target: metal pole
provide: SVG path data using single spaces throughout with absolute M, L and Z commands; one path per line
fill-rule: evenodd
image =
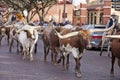
M 65 15 L 66 4 L 66 0 L 64 0 L 64 7 L 63 12 Z
M 63 16 L 63 23 L 65 21 L 66 15 L 65 13 L 66 9 L 66 0 L 64 0 L 64 4 L 63 13 L 62 18 Z

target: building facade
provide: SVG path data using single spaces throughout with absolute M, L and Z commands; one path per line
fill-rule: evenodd
M 116 9 L 111 7 L 114 6 L 111 4 L 113 4 L 112 0 L 87 0 L 87 12 L 88 10 L 87 17 L 87 23 L 90 24 L 104 24 L 105 25 L 113 12 L 114 13 L 116 14 L 118 19 L 118 23 L 120 23 L 120 18 L 118 17 L 120 17 L 119 13 L 120 15 L 120 10 L 114 10 Z M 118 1 L 117 3 L 119 3 Z
M 74 25 L 78 25 L 80 26 L 84 24 L 106 24 L 108 20 L 110 17 L 110 16 L 113 12 L 117 15 L 118 21 L 119 24 L 120 22 L 120 0 L 86 0 L 86 2 L 80 2 L 80 4 L 76 6 L 75 7 L 72 3 L 72 0 L 56 0 L 58 1 L 57 4 L 56 4 L 50 8 L 47 14 L 44 19 L 44 20 L 48 22 L 52 18 L 56 21 L 54 22 L 61 23 L 65 21 L 69 21 L 69 22 Z M 34 15 L 36 16 L 32 19 L 31 23 L 32 22 L 36 20 L 40 20 L 39 19 L 38 15 Z M 0 10 L 3 11 L 4 11 L 3 8 L 0 7 Z M 116 1 L 118 2 L 115 2 Z
M 74 8 L 73 13 L 74 13 L 73 16 L 73 25 L 77 25 L 82 26 L 80 25 L 86 24 L 87 20 L 87 6 L 86 8 L 87 4 L 85 3 L 80 3 L 80 5 L 79 6 Z
M 80 26 L 85 23 L 88 24 L 102 24 L 106 25 L 106 24 L 112 13 L 115 13 L 116 14 L 118 19 L 118 23 L 120 23 L 120 0 L 86 0 L 86 4 L 84 3 L 80 3 L 79 9 L 78 10 L 74 10 L 73 19 L 73 24 L 75 25 L 79 23 Z M 78 14 L 79 12 L 79 16 Z M 118 2 L 115 2 L 116 1 Z M 116 4 L 118 5 L 115 5 Z

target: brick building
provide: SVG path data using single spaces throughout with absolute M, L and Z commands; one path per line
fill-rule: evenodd
M 106 24 L 108 20 L 110 17 L 110 15 L 114 12 L 117 16 L 119 24 L 120 22 L 120 18 L 118 17 L 120 17 L 119 13 L 120 15 L 120 11 L 118 10 L 114 10 L 116 9 L 112 8 L 112 4 L 113 4 L 112 0 L 87 0 L 87 23 L 90 24 Z
M 45 17 L 44 19 L 45 21 L 49 21 L 52 17 L 56 22 L 61 23 L 65 20 L 67 20 L 74 25 L 80 25 L 80 26 L 85 23 L 90 24 L 106 24 L 111 14 L 111 13 L 115 12 L 116 16 L 117 14 L 118 21 L 120 24 L 120 5 L 119 7 L 120 3 L 119 0 L 86 0 L 86 2 L 82 3 L 84 2 L 79 2 L 81 3 L 77 6 L 75 6 L 72 4 L 72 0 L 66 0 L 66 5 L 64 5 L 64 0 L 58 0 L 58 3 L 51 8 L 50 9 L 48 13 Z M 117 8 L 111 7 L 116 3 L 113 1 L 118 1 L 117 3 L 119 8 L 115 9 Z M 39 20 L 39 17 L 36 15 L 32 21 L 37 20 Z M 65 13 L 65 17 L 63 17 L 63 13 Z M 0 10 L 2 10 L 1 8 Z M 111 2 L 112 1 L 114 2 Z
M 63 0 L 58 0 L 57 4 L 52 7 L 49 11 L 47 15 L 46 15 L 44 20 L 47 21 L 49 21 L 52 17 L 56 22 L 61 23 L 65 21 L 70 21 L 68 22 L 72 23 L 72 20 L 73 16 L 72 18 L 73 14 L 73 9 L 72 0 L 66 0 L 66 5 L 65 3 L 64 5 L 65 1 Z
M 113 8 L 112 7 L 113 2 L 110 1 L 112 0 L 86 0 L 86 4 L 85 2 L 83 3 L 81 2 L 78 6 L 74 7 L 76 6 L 73 6 L 72 2 L 66 4 L 65 8 L 65 12 L 67 15 L 65 19 L 70 21 L 73 25 L 78 25 L 80 26 L 85 23 L 88 24 L 106 24 L 110 16 L 114 11 L 117 16 L 119 21 L 118 21 L 120 24 L 120 19 L 119 17 L 120 11 L 118 11 Z M 54 18 L 55 21 L 59 23 L 63 22 L 63 18 L 62 14 L 63 16 L 64 6 L 64 0 L 57 0 L 59 1 L 58 4 L 54 5 L 49 11 L 45 18 L 44 19 L 45 21 L 49 21 L 52 18 Z M 66 0 L 69 1 L 73 1 L 71 0 Z M 37 19 L 37 18 L 38 17 L 34 18 Z

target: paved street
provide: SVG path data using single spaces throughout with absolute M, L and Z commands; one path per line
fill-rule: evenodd
M 103 53 L 103 56 L 99 56 L 99 51 L 87 50 L 84 53 L 83 57 L 81 61 L 81 66 L 82 78 L 77 78 L 74 73 L 74 65 L 75 65 L 72 55 L 70 58 L 70 66 L 68 71 L 63 71 L 62 68 L 61 64 L 57 65 L 58 66 L 53 65 L 50 61 L 51 61 L 49 57 L 50 57 L 50 54 L 47 61 L 45 64 L 43 57 L 43 45 L 41 40 L 39 40 L 38 47 L 38 51 L 36 55 L 34 55 L 34 60 L 35 61 L 31 62 L 28 60 L 30 59 L 24 60 L 23 61 L 21 55 L 18 54 L 17 55 L 15 45 L 12 53 L 9 53 L 8 49 L 9 47 L 6 42 L 2 40 L 2 46 L 0 48 L 0 80 L 120 80 L 120 69 L 116 63 L 115 66 L 115 77 L 110 77 L 110 73 L 111 63 L 110 57 L 107 56 L 106 52 Z

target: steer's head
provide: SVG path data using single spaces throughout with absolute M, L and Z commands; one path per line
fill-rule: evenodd
M 81 34 L 84 40 L 85 40 L 86 48 L 88 48 L 88 49 L 92 47 L 90 43 L 90 31 L 88 30 L 80 30 L 79 33 L 80 36 Z
M 1 27 L 0 28 L 0 35 L 3 37 L 4 36 L 6 32 L 6 28 L 3 26 Z

